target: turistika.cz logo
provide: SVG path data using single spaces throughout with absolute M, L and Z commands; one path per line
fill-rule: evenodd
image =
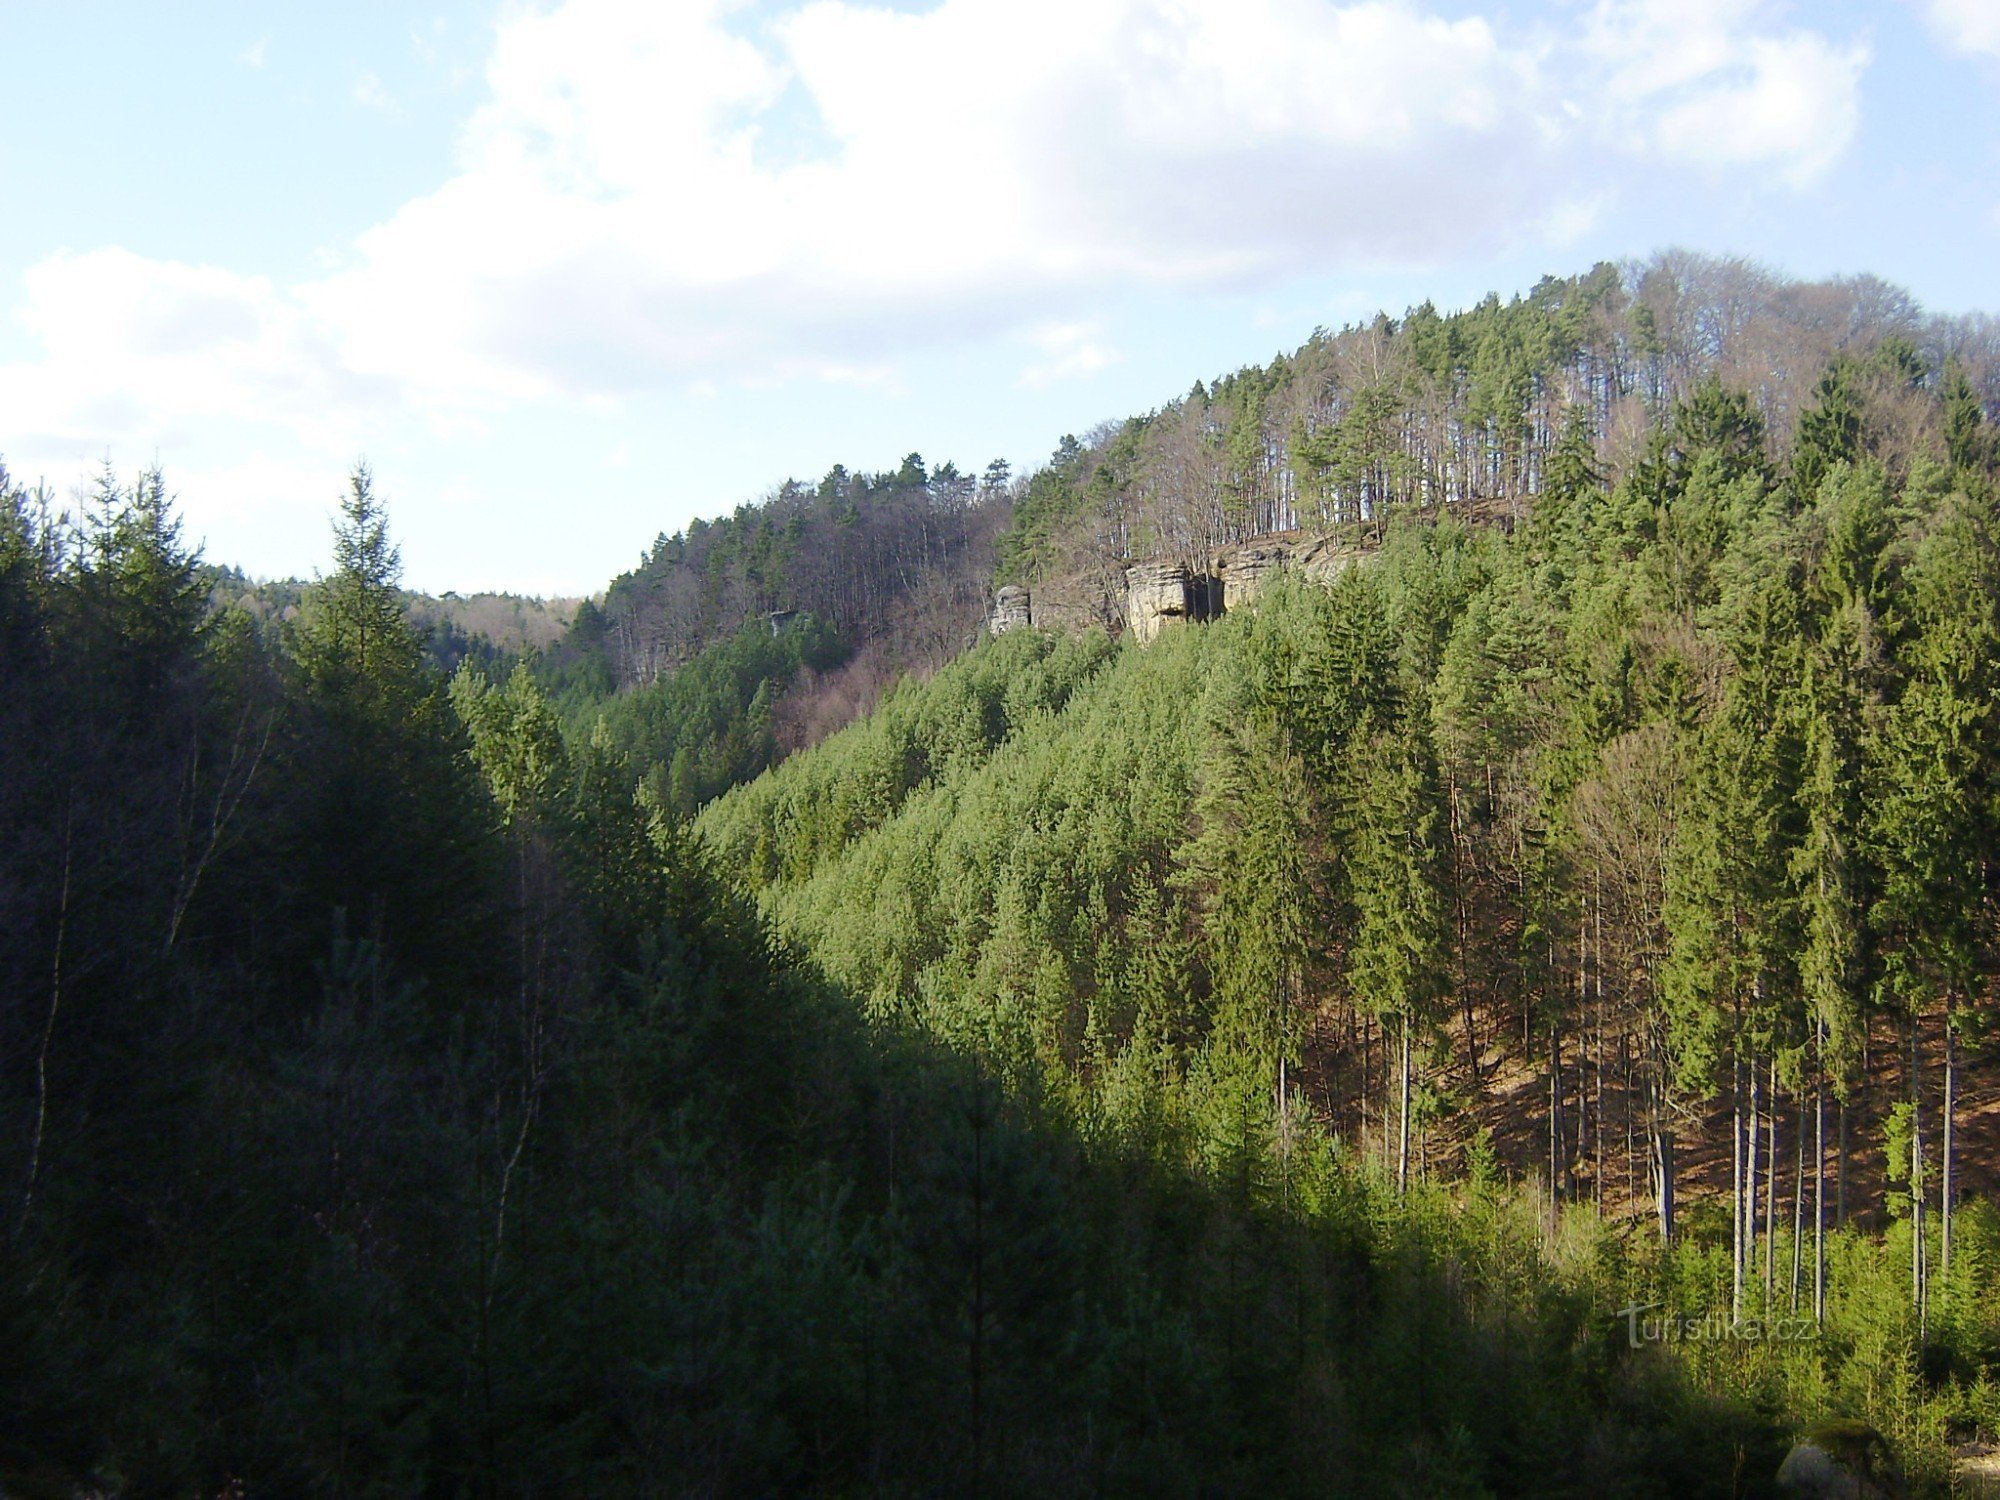
M 1749 1317 L 1733 1320 L 1722 1312 L 1712 1312 L 1696 1317 L 1671 1312 L 1648 1316 L 1665 1303 L 1632 1304 L 1613 1315 L 1625 1319 L 1629 1345 L 1635 1349 L 1649 1343 L 1746 1342 L 1810 1342 L 1819 1336 L 1819 1328 L 1812 1318 L 1799 1316 Z

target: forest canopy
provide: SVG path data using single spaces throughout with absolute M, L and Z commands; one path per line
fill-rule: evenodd
M 575 611 L 412 599 L 374 475 L 349 476 L 323 577 L 255 585 L 187 545 L 165 474 L 103 475 L 71 511 L 0 475 L 0 1490 L 28 1496 L 969 1494 L 1728 1495 L 1767 1493 L 1791 1439 L 1828 1417 L 1881 1430 L 1919 1493 L 1948 1493 L 1953 1447 L 2000 1437 L 1995 845 L 2000 823 L 2000 590 L 1994 325 L 1932 316 L 1870 279 L 1807 284 L 1678 254 L 1544 282 L 1524 297 L 1359 324 L 1060 446 L 1044 468 L 841 470 L 670 537 Z M 1112 628 L 982 630 L 995 584 L 1117 589 L 1134 561 L 1207 565 L 1230 542 L 1287 531 L 1338 533 L 1343 565 L 1141 644 Z

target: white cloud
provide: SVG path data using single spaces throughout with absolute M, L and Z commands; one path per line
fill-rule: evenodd
M 1857 81 L 1868 59 L 1864 48 L 1839 49 L 1811 33 L 1779 38 L 1756 38 L 1745 46 L 1746 70 L 1742 77 L 1719 82 L 1669 109 L 1660 120 L 1657 138 L 1667 152 L 1719 165 L 1776 163 L 1794 185 L 1804 186 L 1820 178 L 1843 154 L 1859 122 Z
M 1109 367 L 1124 358 L 1121 353 L 1107 341 L 1105 328 L 1099 319 L 1079 322 L 1045 324 L 1030 331 L 1029 337 L 1044 357 L 1024 368 L 1019 378 L 1020 385 L 1033 389 L 1039 389 L 1060 380 L 1090 375 Z
M 78 255 L 59 254 L 26 271 L 18 319 L 43 350 L 39 360 L 0 367 L 0 404 L 26 448 L 55 448 L 142 435 L 154 440 L 189 422 L 246 420 L 284 427 L 313 447 L 335 452 L 352 451 L 358 414 L 384 406 L 394 395 L 392 388 L 355 374 L 337 354 L 333 338 L 267 278 L 222 269 L 148 260 L 119 248 Z
M 700 372 L 723 376 L 869 369 L 919 343 L 983 337 L 1069 311 L 1130 280 L 1183 287 L 1268 279 L 1334 260 L 1439 257 L 1518 232 L 1521 203 L 1541 196 L 1559 144 L 1531 46 L 1505 44 L 1484 20 L 1448 21 L 1387 0 L 1337 7 L 1315 0 L 953 0 L 920 15 L 817 0 L 757 40 L 729 28 L 732 7 L 712 1 L 665 7 L 577 0 L 505 25 L 488 69 L 489 99 L 467 129 L 461 175 L 362 238 L 355 265 L 307 294 L 360 369 L 505 399 L 555 391 L 635 389 Z
M 190 539 L 199 543 L 203 526 L 217 522 L 235 523 L 288 511 L 304 511 L 317 515 L 331 515 L 342 489 L 340 465 L 328 464 L 308 467 L 259 450 L 238 461 L 211 467 L 182 467 L 169 469 L 165 477 L 188 516 Z
M 362 107 L 379 113 L 394 114 L 399 112 L 399 107 L 378 76 L 372 72 L 365 72 L 357 79 L 352 91 L 353 100 Z
M 1963 52 L 2000 55 L 2000 4 L 1992 0 L 1922 0 L 1923 7 L 1933 28 L 1952 47 Z
M 1866 46 L 1841 45 L 1812 30 L 1772 30 L 1765 0 L 1598 0 L 1590 15 L 1583 50 L 1603 68 L 1601 121 L 1658 156 L 1717 168 L 1774 168 L 1792 186 L 1803 187 L 1820 178 L 1847 149 L 1859 121 L 1859 79 L 1870 58 Z
M 260 38 L 240 53 L 237 60 L 243 65 L 253 69 L 262 69 L 266 63 L 270 39 L 267 35 Z
M 894 389 L 902 356 L 922 346 L 1018 335 L 1040 351 L 1020 378 L 1031 385 L 1091 372 L 1118 358 L 1091 310 L 1129 289 L 1272 286 L 1301 271 L 1445 261 L 1510 240 L 1557 245 L 1583 231 L 1632 157 L 1805 184 L 1826 168 L 1852 136 L 1863 53 L 1808 29 L 1780 29 L 1764 0 L 1597 0 L 1576 42 L 1475 17 L 1448 19 L 1405 0 L 950 0 L 917 14 L 852 0 L 814 0 L 757 28 L 737 0 L 568 0 L 552 9 L 512 12 L 500 27 L 454 177 L 364 233 L 328 273 L 292 288 L 227 270 L 145 261 L 117 249 L 51 259 L 30 274 L 20 315 L 44 348 L 40 361 L 0 368 L 0 407 L 50 433 L 144 434 L 220 414 L 286 426 L 317 449 L 347 453 L 375 415 L 400 406 L 449 431 L 535 400 L 590 403 L 702 381 L 845 380 Z M 368 107 L 395 107 L 370 74 L 354 90 Z

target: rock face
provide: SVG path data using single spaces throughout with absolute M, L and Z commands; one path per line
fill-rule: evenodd
M 1142 563 L 1127 569 L 1126 624 L 1135 641 L 1142 646 L 1149 644 L 1166 628 L 1185 623 L 1191 612 L 1190 587 L 1192 580 L 1188 569 L 1180 564 L 1164 563 Z
M 1075 632 L 1100 627 L 1114 630 L 1120 618 L 1138 645 L 1150 644 L 1165 628 L 1214 619 L 1227 610 L 1249 606 L 1280 572 L 1289 571 L 1322 587 L 1369 554 L 1363 549 L 1330 536 L 1289 533 L 1240 542 L 1217 553 L 1208 572 L 1197 572 L 1178 562 L 1144 562 L 1126 568 L 1122 599 L 1116 585 L 1101 578 L 1077 576 L 1047 580 L 1032 588 L 1010 584 L 998 590 L 985 626 L 991 635 L 1026 627 Z
M 1224 610 L 1241 608 L 1254 601 L 1276 575 L 1292 565 L 1292 551 L 1284 545 L 1260 541 L 1247 543 L 1225 550 L 1217 560 L 1217 571 L 1222 582 Z
M 986 621 L 987 632 L 993 635 L 1028 627 L 1076 633 L 1092 628 L 1108 628 L 1119 616 L 1118 602 L 1111 599 L 1103 585 L 1077 579 L 1057 579 L 1044 582 L 1031 589 L 1021 585 L 1006 585 L 998 590 Z
M 1030 591 L 1021 585 L 1006 585 L 998 591 L 986 625 L 989 633 L 996 636 L 1013 629 L 1025 628 L 1033 624 Z
M 1977 1442 L 1954 1448 L 1952 1472 L 1953 1494 L 1980 1500 L 2000 1500 L 2000 1449 Z
M 1781 1492 L 1794 1500 L 1904 1500 L 1907 1495 L 1900 1466 L 1880 1433 L 1866 1424 L 1849 1420 L 1836 1420 L 1820 1424 L 1809 1431 L 1787 1456 L 1776 1475 Z
M 1307 581 L 1326 586 L 1346 568 L 1366 556 L 1366 551 L 1327 535 L 1293 534 L 1255 538 L 1224 549 L 1216 558 L 1216 570 L 1222 585 L 1222 608 L 1235 609 L 1253 602 L 1279 572 L 1292 570 Z

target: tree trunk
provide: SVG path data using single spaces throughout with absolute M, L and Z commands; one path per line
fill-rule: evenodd
M 1634 1110 L 1635 1088 L 1634 1066 L 1629 1050 L 1625 1033 L 1621 1029 L 1620 1042 L 1621 1076 L 1623 1080 L 1625 1129 L 1625 1184 L 1628 1213 L 1636 1212 L 1638 1197 L 1636 1181 L 1636 1150 Z
M 1732 1226 L 1731 1243 L 1732 1269 L 1730 1317 L 1732 1325 L 1741 1321 L 1744 1277 L 1744 1177 L 1742 1083 L 1742 1062 L 1732 1057 L 1731 1092 L 1731 1129 L 1732 1163 L 1731 1194 Z
M 1954 1153 L 1955 1075 L 1955 1052 L 1951 1006 L 1947 999 L 1944 1035 L 1944 1085 L 1941 1150 L 1940 1269 L 1948 1285 L 1951 1272 L 1952 1250 Z
M 1743 1274 L 1746 1285 L 1754 1281 L 1759 1233 L 1759 1171 L 1760 1081 L 1756 1062 L 1753 1054 L 1745 1064 L 1748 1082 L 1744 1180 L 1745 1196 L 1743 1208 L 1745 1228 L 1743 1244 Z
M 1402 1029 L 1399 1086 L 1400 1100 L 1399 1140 L 1397 1164 L 1397 1184 L 1399 1195 L 1407 1190 L 1411 1119 L 1411 1020 L 1406 1010 L 1402 1020 Z
M 1844 1228 L 1848 1220 L 1847 1187 L 1847 1168 L 1850 1136 L 1848 1100 L 1844 1097 L 1838 1101 L 1837 1119 L 1836 1203 L 1835 1228 Z
M 36 1110 L 17 1231 L 24 1229 L 31 1214 L 38 1180 L 47 1121 L 49 1096 L 48 1066 L 63 996 L 63 966 L 71 892 L 73 829 L 73 812 L 66 810 L 59 901 L 51 967 L 50 1001 L 37 1052 L 36 1069 Z
M 1775 1282 L 1776 1222 L 1775 1218 L 1779 1139 L 1778 1082 L 1775 1053 L 1769 1064 L 1769 1089 L 1767 1099 L 1767 1162 L 1764 1215 L 1766 1252 L 1764 1271 L 1764 1305 L 1767 1316 L 1773 1300 Z
M 1814 1091 L 1814 1314 L 1816 1324 L 1824 1321 L 1826 1265 L 1825 1240 L 1824 1080 L 1823 1059 L 1816 1057 Z
M 1656 1206 L 1663 1245 L 1672 1244 L 1675 1228 L 1674 1182 L 1675 1178 L 1674 1140 L 1666 1095 L 1666 1077 L 1656 1038 L 1649 1034 L 1647 1042 L 1651 1057 L 1647 1075 L 1650 1164 L 1653 1170 Z
M 1804 1178 L 1806 1127 L 1805 1103 L 1801 1095 L 1799 1102 L 1795 1169 L 1792 1256 L 1789 1305 L 1792 1312 L 1797 1312 L 1800 1295 L 1804 1233 L 1803 1209 L 1805 1192 Z
M 1909 1023 L 1909 1081 L 1911 1108 L 1911 1148 L 1910 1173 L 1913 1226 L 1912 1253 L 1912 1286 L 1913 1304 L 1918 1320 L 1918 1337 L 1921 1345 L 1927 1334 L 1927 1309 L 1925 1221 L 1926 1203 L 1924 1173 L 1921 1072 L 1919 1061 L 1917 1020 L 1913 1016 Z
M 1657 1132 L 1656 1147 L 1659 1162 L 1658 1211 L 1663 1244 L 1671 1244 L 1674 1240 L 1676 1207 L 1675 1192 L 1675 1135 L 1671 1130 L 1662 1128 Z
M 1597 1211 L 1601 1218 L 1604 1207 L 1606 1164 L 1604 1137 L 1605 1132 L 1605 1014 L 1601 880 L 1595 899 L 1593 943 L 1595 964 L 1594 991 L 1596 1018 L 1594 1123 L 1593 1127 L 1594 1165 L 1594 1186 Z
M 1449 801 L 1452 860 L 1453 919 L 1454 929 L 1453 969 L 1464 1021 L 1468 1076 L 1475 1098 L 1482 1092 L 1483 1080 L 1471 990 L 1466 971 L 1467 932 L 1469 923 L 1467 914 L 1464 839 L 1461 823 L 1458 786 L 1454 782 Z

